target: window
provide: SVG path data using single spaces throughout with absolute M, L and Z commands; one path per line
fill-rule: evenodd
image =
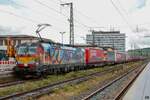
M 29 47 L 29 54 L 35 54 L 36 52 L 36 47 Z
M 4 40 L 5 44 L 3 45 L 7 45 L 7 40 Z
M 36 52 L 36 47 L 31 47 L 21 46 L 20 48 L 19 46 L 18 53 L 20 55 L 31 54 L 35 54 Z
M 16 40 L 14 40 L 13 43 L 13 45 L 16 45 Z
M 0 45 L 3 45 L 3 40 L 0 40 Z
M 18 45 L 22 44 L 21 43 L 21 40 L 18 40 Z
M 20 47 L 19 46 L 18 53 L 17 54 L 21 55 L 19 54 L 23 55 L 21 54 L 26 54 L 27 52 L 27 47 L 22 47 L 24 46 Z

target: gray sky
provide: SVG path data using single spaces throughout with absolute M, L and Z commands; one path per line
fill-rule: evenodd
M 150 35 L 149 31 L 150 21 L 150 16 L 149 12 L 150 8 L 150 0 L 4 0 L 0 0 L 0 34 L 23 34 L 32 35 L 36 36 L 35 32 L 37 24 L 42 23 L 48 23 L 52 25 L 52 27 L 50 27 L 43 31 L 41 34 L 43 37 L 51 39 L 57 42 L 61 42 L 61 36 L 58 32 L 65 31 L 66 33 L 64 36 L 65 43 L 68 43 L 69 39 L 69 22 L 67 21 L 69 17 L 69 7 L 62 7 L 61 8 L 60 3 L 66 2 L 70 2 L 72 1 L 74 3 L 75 35 L 75 43 L 85 43 L 85 41 L 80 37 L 84 37 L 89 33 L 90 27 L 102 27 L 100 28 L 94 28 L 97 30 L 109 30 L 109 29 L 114 27 L 114 29 L 119 30 L 123 33 L 126 33 L 127 39 L 127 46 L 126 44 L 127 49 L 131 49 L 131 44 L 135 43 L 136 47 L 136 48 L 140 47 L 148 47 L 150 44 L 149 40 L 150 38 L 143 38 L 145 34 L 146 35 Z M 138 32 L 135 31 L 138 24 Z

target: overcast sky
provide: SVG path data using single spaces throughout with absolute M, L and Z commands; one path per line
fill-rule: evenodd
M 48 23 L 52 25 L 52 26 L 47 28 L 41 33 L 42 37 L 48 38 L 53 40 L 57 42 L 61 42 L 61 35 L 58 33 L 64 31 L 66 32 L 64 36 L 65 43 L 69 43 L 69 21 L 68 23 L 69 15 L 69 7 L 66 6 L 61 8 L 60 3 L 69 2 L 73 2 L 74 6 L 75 39 L 75 43 L 85 43 L 85 41 L 80 37 L 84 37 L 87 35 L 85 34 L 90 34 L 90 27 L 100 27 L 98 28 L 93 28 L 91 29 L 106 31 L 114 28 L 114 30 L 120 30 L 121 32 L 126 34 L 127 38 L 127 46 L 126 44 L 127 49 L 131 49 L 131 44 L 135 44 L 135 47 L 138 48 L 148 47 L 150 44 L 150 38 L 144 38 L 145 35 L 150 35 L 150 31 L 149 33 L 150 27 L 150 13 L 149 15 L 150 7 L 150 0 L 0 0 L 0 34 L 21 34 L 32 35 L 36 36 L 35 31 L 37 27 L 37 24 L 42 23 Z M 138 24 L 138 28 L 136 28 L 137 26 Z

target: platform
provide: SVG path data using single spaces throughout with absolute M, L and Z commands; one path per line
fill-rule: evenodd
M 123 98 L 123 100 L 150 100 L 150 61 L 148 64 L 136 80 L 126 94 Z

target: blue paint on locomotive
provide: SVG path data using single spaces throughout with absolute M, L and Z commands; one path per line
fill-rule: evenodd
M 54 46 L 50 44 L 46 43 L 43 43 L 41 44 L 44 50 L 44 54 L 45 53 L 47 57 L 48 55 L 50 59 L 49 59 L 45 62 L 52 62 L 49 64 L 67 64 L 84 63 L 84 49 L 80 48 L 76 48 L 63 46 Z

